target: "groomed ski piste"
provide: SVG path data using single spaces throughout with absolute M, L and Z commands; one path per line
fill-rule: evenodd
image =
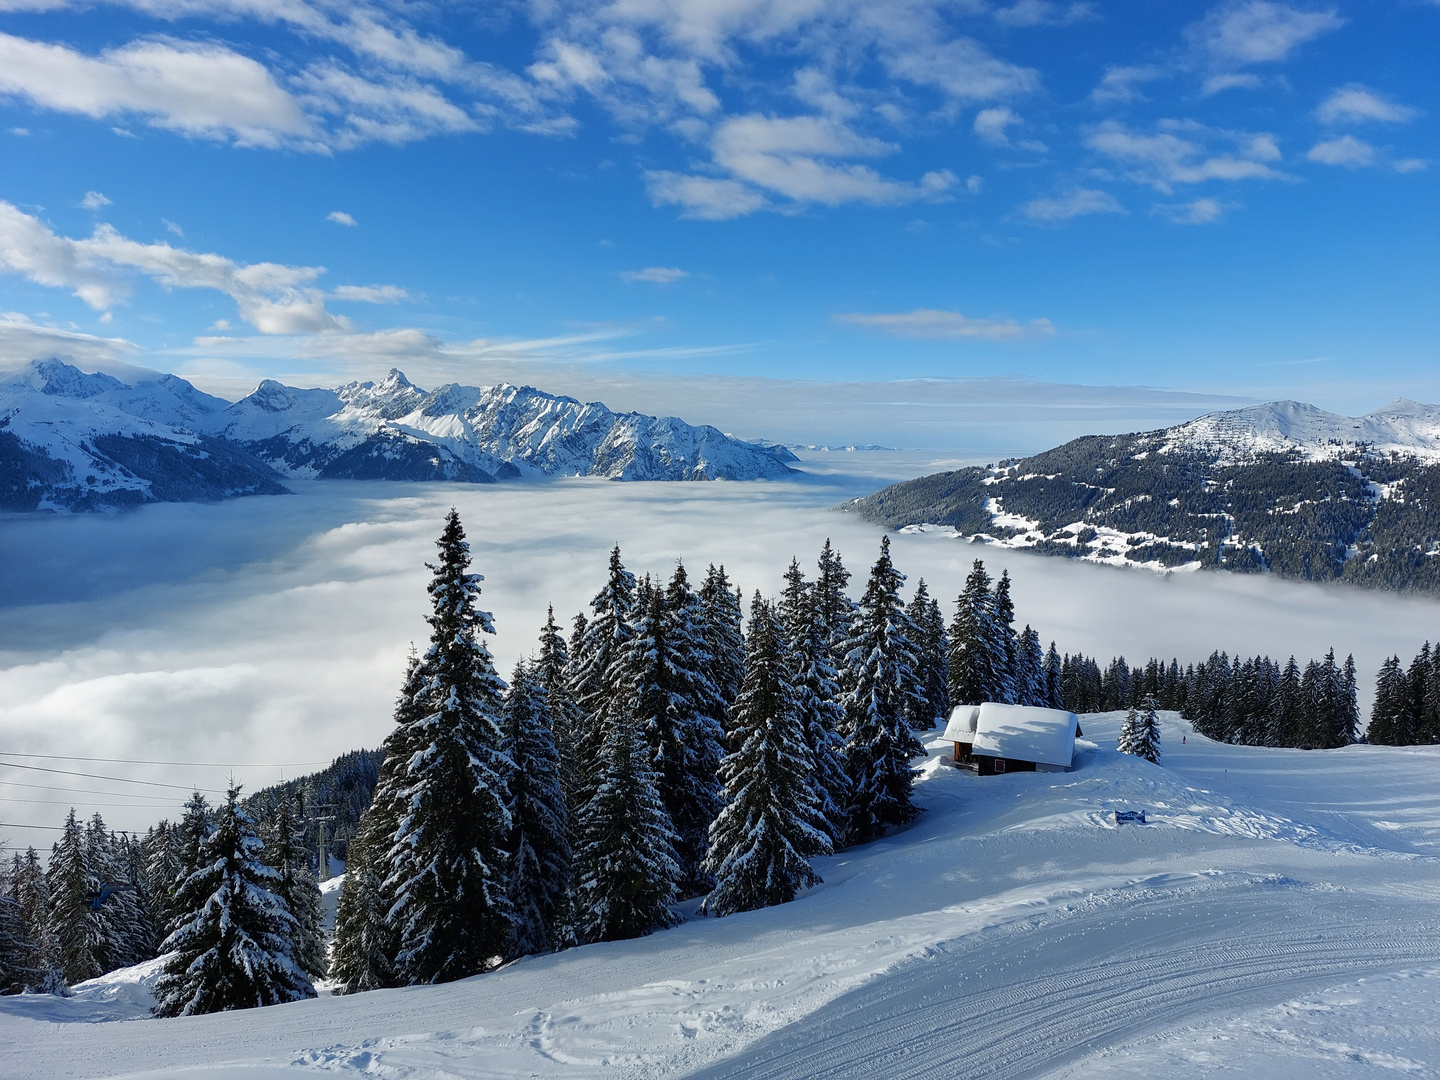
M 1313 752 L 1220 745 L 1195 734 L 1176 714 L 1163 714 L 1164 767 L 1115 752 L 1121 713 L 1086 716 L 1075 771 L 978 777 L 947 764 L 948 745 L 931 732 L 915 796 L 927 813 L 891 837 L 815 863 L 825 882 L 790 904 L 717 920 L 694 915 L 670 932 L 523 960 L 466 981 L 179 1020 L 146 1019 L 157 961 L 82 985 L 71 998 L 0 998 L 0 1076 L 22 1078 L 139 1076 L 169 1080 L 296 1080 L 307 1075 L 432 1080 L 526 1077 L 625 1078 L 1287 1077 L 1440 1076 L 1440 747 L 1368 747 Z M 1145 810 L 1148 825 L 1114 824 L 1114 810 Z

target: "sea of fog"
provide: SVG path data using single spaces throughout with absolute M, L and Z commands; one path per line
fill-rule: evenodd
M 0 767 L 0 841 L 47 846 L 55 834 L 15 826 L 57 824 L 72 803 L 85 815 L 98 808 L 114 828 L 141 828 L 172 812 L 187 785 L 218 793 L 230 777 L 253 789 L 384 738 L 409 646 L 426 641 L 426 563 L 448 507 L 459 508 L 498 631 L 491 645 L 502 674 L 532 649 L 548 603 L 565 626 L 603 583 L 609 548 L 618 542 L 630 570 L 668 576 L 680 558 L 698 579 L 709 562 L 721 563 L 744 591 L 776 592 L 792 554 L 809 569 L 827 536 L 843 555 L 857 596 L 882 530 L 832 507 L 888 482 L 959 463 L 902 453 L 807 454 L 806 474 L 784 482 L 626 483 L 584 479 L 488 486 L 335 482 L 294 484 L 295 495 L 205 504 L 152 505 L 125 514 L 0 518 L 0 752 L 212 763 L 205 767 L 23 759 L 29 770 Z M 922 576 L 949 607 L 975 557 L 1011 572 L 1018 619 L 1067 652 L 1197 660 L 1214 650 L 1278 656 L 1355 653 L 1366 701 L 1379 663 L 1391 652 L 1407 658 L 1440 630 L 1440 602 L 1258 577 L 1119 570 L 973 545 L 936 535 L 894 537 L 894 559 L 913 584 Z

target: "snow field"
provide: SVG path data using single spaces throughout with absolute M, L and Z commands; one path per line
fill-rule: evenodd
M 69 1001 L 35 997 L 0 1001 L 0 1043 L 18 1049 L 0 1058 L 3 1077 L 116 1076 L 261 1080 L 325 1073 L 383 1078 L 600 1077 L 1308 1076 L 1435 1075 L 1440 1068 L 1440 1032 L 1424 1018 L 1440 984 L 1440 902 L 1433 845 L 1440 834 L 1440 802 L 1434 784 L 1440 749 L 1353 748 L 1314 753 L 1222 746 L 1195 735 L 1173 714 L 1163 714 L 1165 769 L 1111 751 L 1121 713 L 1084 717 L 1087 740 L 1074 773 L 976 777 L 943 763 L 949 745 L 932 736 L 916 797 L 929 811 L 912 826 L 875 843 L 815 862 L 825 882 L 789 905 L 718 919 L 692 918 L 671 932 L 522 960 L 492 974 L 440 987 L 410 988 L 176 1021 L 110 1022 L 143 1016 L 143 992 L 119 973 L 86 985 Z M 1110 810 L 1144 807 L 1153 825 L 1115 827 Z

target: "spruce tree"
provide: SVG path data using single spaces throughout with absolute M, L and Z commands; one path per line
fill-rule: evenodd
M 649 748 L 628 710 L 612 715 L 597 764 L 593 796 L 586 803 L 579 822 L 574 905 L 577 937 L 584 942 L 629 939 L 672 925 L 678 920 L 672 909 L 680 870 L 674 854 L 675 837 L 659 792 L 660 777 L 650 763 Z
M 834 550 L 828 537 L 824 543 L 818 559 L 815 585 L 815 603 L 832 662 L 838 667 L 843 656 L 842 649 L 849 636 L 855 605 L 846 592 L 851 575 L 844 566 L 839 552 Z
M 1063 663 L 1057 649 L 1056 643 L 1052 640 L 1043 663 L 1045 683 L 1046 704 L 1049 708 L 1060 709 L 1065 707 L 1061 688 Z
M 91 905 L 99 893 L 100 882 L 93 877 L 85 831 L 72 807 L 63 825 L 61 838 L 53 847 L 46 874 L 49 897 L 49 929 L 55 943 L 57 965 L 66 983 L 72 985 L 104 974 L 100 958 L 104 945 L 100 923 Z
M 572 647 L 569 684 L 575 701 L 584 715 L 583 730 L 578 733 L 573 749 L 577 762 L 586 773 L 580 781 L 589 798 L 591 764 L 597 759 L 611 717 L 621 705 L 619 690 L 613 680 L 614 670 L 634 631 L 631 623 L 635 605 L 636 579 L 623 565 L 617 544 L 611 551 L 607 581 L 591 602 L 592 615 L 584 625 L 578 644 Z
M 852 787 L 848 835 L 851 843 L 863 843 L 881 836 L 889 827 L 910 822 L 919 813 L 910 800 L 914 773 L 908 762 L 925 752 L 907 723 L 916 684 L 914 649 L 905 632 L 910 626 L 899 591 L 905 577 L 892 564 L 886 535 L 853 619 L 851 635 L 846 644 L 843 700 L 847 766 Z
M 472 556 L 458 515 L 452 508 L 437 546 L 441 553 L 428 588 L 433 607 L 430 644 L 420 665 L 424 676 L 420 713 L 399 740 L 415 750 L 407 760 L 397 762 L 393 785 L 401 811 L 387 856 L 388 872 L 384 887 L 393 901 L 389 915 L 400 942 L 395 964 L 399 979 L 410 984 L 447 982 L 487 970 L 509 954 L 513 928 L 505 845 L 511 827 L 507 781 L 513 765 L 501 750 L 500 710 L 504 684 L 495 671 L 490 652 L 479 635 L 495 633 L 490 613 L 476 608 L 482 576 L 468 571 Z
M 280 875 L 276 890 L 294 919 L 292 938 L 292 958 L 300 969 L 311 979 L 324 978 L 328 969 L 327 945 L 324 931 L 321 893 L 311 868 L 308 853 L 301 842 L 290 798 L 282 793 L 273 827 L 273 834 L 267 852 L 267 861 Z
M 1011 592 L 1011 581 L 1006 568 L 995 585 L 991 602 L 995 640 L 993 650 L 998 660 L 1000 680 L 994 701 L 1013 704 L 1018 700 L 1018 642 L 1014 627 L 1015 612 Z
M 555 620 L 553 605 L 547 608 L 547 620 L 540 633 L 539 648 L 532 674 L 544 692 L 551 718 L 553 740 L 559 751 L 559 778 L 565 793 L 568 812 L 572 815 L 578 811 L 583 786 L 579 755 L 576 751 L 584 725 L 583 714 L 571 693 L 569 680 L 570 654 L 568 646 Z
M 710 564 L 699 594 L 703 610 L 702 639 L 708 657 L 705 674 L 717 691 L 716 714 L 711 717 L 723 732 L 729 732 L 728 711 L 739 691 L 743 662 L 743 643 L 740 602 L 722 566 Z
M 949 633 L 949 699 L 953 705 L 967 704 L 976 705 L 989 701 L 1002 702 L 1006 701 L 1005 676 L 1006 659 L 994 609 L 989 577 L 981 560 L 976 559 L 956 604 L 956 611 Z
M 1045 661 L 1038 633 L 1027 624 L 1017 638 L 1016 652 L 1015 702 L 1024 706 L 1049 707 L 1049 696 L 1044 665 Z
M 161 948 L 170 954 L 156 988 L 156 1016 L 171 1017 L 267 1006 L 316 996 L 312 984 L 292 958 L 294 920 L 278 891 L 281 875 L 262 861 L 263 845 L 248 814 L 240 804 L 238 787 L 231 787 L 215 821 L 215 827 L 202 846 L 200 865 L 179 888 L 180 918 Z
M 751 606 L 742 687 L 733 710 L 732 737 L 735 747 L 721 766 L 727 803 L 710 829 L 711 849 L 708 866 L 717 883 L 705 903 L 705 909 L 718 916 L 789 902 L 799 890 L 820 882 L 807 857 L 831 852 L 831 844 L 811 780 L 811 756 L 784 652 L 784 633 L 773 608 L 756 593 Z
M 1368 742 L 1380 745 L 1409 745 L 1412 740 L 1409 720 L 1410 690 L 1405 672 L 1400 665 L 1398 656 L 1391 656 L 1384 661 L 1377 676 L 1375 697 L 1367 733 Z
M 1153 763 L 1159 764 L 1161 755 L 1160 742 L 1160 730 L 1154 698 L 1146 697 L 1138 706 L 1130 708 L 1122 724 L 1118 745 L 1119 752 L 1141 757 Z
M 28 949 L 21 962 L 26 978 L 25 988 L 36 992 L 60 994 L 65 992 L 65 980 L 60 967 L 58 946 L 51 925 L 49 884 L 36 849 L 32 846 L 27 848 L 23 860 L 16 854 L 17 867 L 12 880 L 13 896 L 16 902 L 24 939 Z
M 850 783 L 846 768 L 844 740 L 839 731 L 845 719 L 840 703 L 839 675 L 832 662 L 828 631 L 818 601 L 818 588 L 807 586 L 797 560 L 792 559 L 778 607 L 778 614 L 784 637 L 784 652 L 806 743 L 811 757 L 811 783 L 832 848 L 837 850 L 844 845 L 848 824 Z
M 938 725 L 943 726 L 948 713 L 948 641 L 942 612 L 929 593 L 923 577 L 918 583 L 910 607 L 917 658 L 917 679 L 920 693 L 916 708 L 911 717 L 911 726 L 918 730 L 927 730 Z
M 382 869 L 391 834 L 383 829 L 379 816 L 362 816 L 355 835 L 350 844 L 345 877 L 338 896 L 336 920 L 329 974 L 342 994 L 350 994 L 398 985 L 393 959 L 398 951 L 394 933 L 387 919 L 389 905 L 385 898 Z
M 506 750 L 514 766 L 511 782 L 511 831 L 507 846 L 511 859 L 511 902 L 515 915 L 514 956 L 553 951 L 564 941 L 563 921 L 571 874 L 571 850 L 565 793 L 560 778 L 560 758 L 554 738 L 553 716 L 539 671 L 522 661 L 516 666 L 504 703 L 503 720 Z
M 21 875 L 23 866 L 20 855 L 16 851 L 9 865 L 0 870 L 0 994 L 10 995 L 22 992 L 36 981 L 39 972 L 29 967 L 27 962 L 34 946 L 28 939 L 20 903 L 17 894 L 17 883 Z

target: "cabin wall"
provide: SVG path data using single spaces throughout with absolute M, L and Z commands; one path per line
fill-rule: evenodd
M 991 776 L 1003 773 L 1037 771 L 1037 764 L 1032 762 L 1000 758 L 978 754 L 973 756 L 977 767 L 977 774 L 981 776 Z M 997 770 L 996 762 L 1004 762 L 1003 767 Z

